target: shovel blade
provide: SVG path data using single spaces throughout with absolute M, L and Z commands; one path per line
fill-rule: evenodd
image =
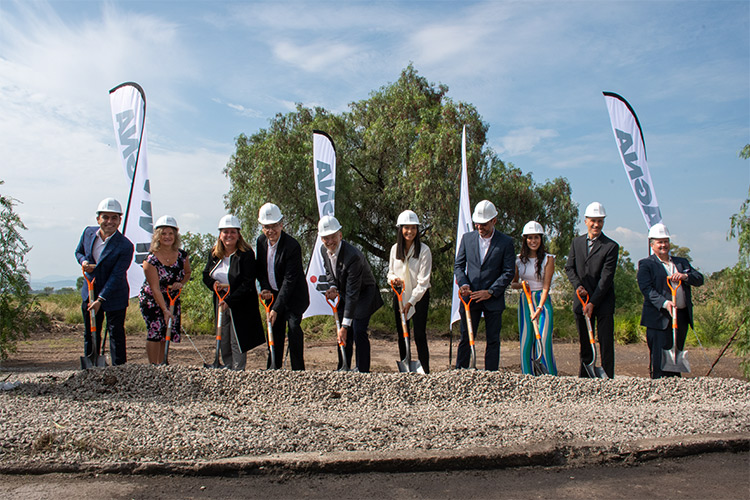
M 94 367 L 94 365 L 89 357 L 85 356 L 81 356 L 80 358 L 81 368 L 82 370 L 86 370 Z
M 405 361 L 396 361 L 399 372 L 404 373 L 406 373 L 410 371 L 409 367 L 409 363 Z
M 596 370 L 595 372 L 593 361 L 591 364 L 581 363 L 584 368 L 589 378 L 597 378 Z
M 595 373 L 597 378 L 608 379 L 609 379 L 609 377 L 606 372 L 602 367 L 595 367 Z
M 676 351 L 672 349 L 668 350 L 662 350 L 662 360 L 661 367 L 663 371 L 685 373 L 690 373 L 691 370 L 689 362 L 687 358 L 687 351 Z
M 421 364 L 421 362 L 417 361 L 411 361 L 409 364 L 409 371 L 413 373 L 416 373 L 425 374 L 425 371 Z
M 96 367 L 106 367 L 109 365 L 107 365 L 105 356 L 101 356 L 101 355 L 97 357 L 96 362 Z
M 533 372 L 536 376 L 549 374 L 549 372 L 547 368 L 541 361 L 537 359 L 533 359 L 532 364 Z

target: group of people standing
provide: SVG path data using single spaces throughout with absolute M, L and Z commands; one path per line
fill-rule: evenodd
M 275 347 L 272 361 L 270 349 L 267 367 L 282 367 L 286 337 L 292 370 L 304 370 L 304 336 L 300 321 L 310 302 L 299 243 L 283 230 L 283 216 L 278 206 L 268 202 L 260 208 L 258 219 L 262 231 L 254 249 L 243 239 L 239 218 L 229 214 L 220 219 L 219 234 L 203 269 L 203 282 L 213 293 L 215 310 L 221 311 L 221 357 L 225 368 L 244 370 L 247 351 L 267 342 L 259 311 L 259 299 L 266 304 Z M 499 370 L 500 336 L 507 287 L 530 290 L 529 299 L 521 292 L 518 313 L 522 373 L 533 374 L 532 359 L 540 359 L 545 373 L 558 374 L 552 347 L 553 313 L 550 292 L 556 257 L 547 252 L 543 226 L 532 220 L 523 227 L 520 255 L 515 255 L 513 239 L 495 229 L 498 213 L 493 203 L 485 199 L 476 205 L 472 217 L 475 229 L 462 235 L 454 266 L 455 279 L 476 332 L 481 316 L 485 317 L 486 345 L 484 369 Z M 124 323 L 129 293 L 126 273 L 132 259 L 134 245 L 117 230 L 123 213 L 118 201 L 108 197 L 97 207 L 97 226 L 85 228 L 75 254 L 86 275 L 94 278 L 94 298 L 82 288 L 85 354 L 97 356 L 103 320 L 106 315 L 112 361 L 114 365 L 126 363 Z M 600 202 L 588 204 L 584 214 L 587 233 L 573 239 L 564 271 L 580 299 L 573 306 L 580 339 L 581 377 L 587 376 L 584 365 L 593 361 L 586 320 L 596 327 L 604 372 L 614 378 L 614 279 L 620 246 L 602 233 L 606 212 Z M 384 303 L 370 266 L 361 251 L 343 239 L 341 223 L 333 216 L 323 216 L 317 225 L 327 282 L 326 299 L 336 303 L 340 322 L 336 339 L 345 348 L 339 351 L 339 367 L 350 368 L 353 353 L 356 371 L 370 371 L 370 345 L 367 331 L 370 318 Z M 669 256 L 670 236 L 666 226 L 657 223 L 648 233 L 653 255 L 639 262 L 638 283 L 644 297 L 641 325 L 646 326 L 653 378 L 680 374 L 661 370 L 661 351 L 672 346 L 672 313 L 678 317 L 677 346 L 683 349 L 688 325 L 692 326 L 691 287 L 703 284 L 703 276 L 685 259 Z M 163 216 L 156 222 L 149 252 L 143 264 L 145 279 L 139 295 L 142 314 L 147 326 L 147 355 L 150 363 L 162 363 L 166 336 L 179 343 L 181 309 L 178 292 L 192 276 L 188 254 L 180 248 L 179 228 L 173 216 Z M 400 356 L 404 358 L 407 346 L 400 319 L 403 312 L 409 336 L 414 339 L 420 364 L 428 374 L 430 366 L 426 327 L 429 307 L 432 251 L 420 238 L 418 215 L 409 209 L 398 216 L 396 242 L 390 250 L 388 283 L 401 293 L 393 301 Z M 466 312 L 462 309 L 456 368 L 468 368 L 471 349 Z M 669 296 L 667 280 L 683 284 L 675 301 Z M 90 334 L 89 309 L 96 313 L 96 339 Z

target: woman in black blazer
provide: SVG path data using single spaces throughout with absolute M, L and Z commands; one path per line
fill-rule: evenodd
M 221 339 L 221 349 L 222 361 L 226 367 L 236 370 L 244 370 L 246 363 L 246 352 L 251 349 L 266 342 L 260 316 L 257 291 L 255 286 L 256 278 L 255 255 L 251 247 L 246 243 L 241 234 L 239 219 L 231 215 L 226 215 L 220 220 L 219 227 L 220 233 L 216 243 L 208 256 L 208 260 L 203 272 L 203 280 L 214 296 L 214 307 L 222 307 L 223 313 Z M 229 292 L 220 306 L 214 290 L 215 283 L 220 289 L 229 285 Z

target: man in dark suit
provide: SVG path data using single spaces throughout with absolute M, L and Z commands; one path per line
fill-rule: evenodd
M 614 378 L 614 318 L 615 302 L 614 279 L 619 253 L 619 245 L 602 233 L 606 213 L 602 203 L 594 202 L 587 206 L 584 214 L 587 233 L 573 239 L 565 268 L 567 276 L 574 289 L 585 301 L 588 296 L 588 303 L 584 309 L 576 296 L 573 307 L 581 346 L 580 353 L 581 363 L 579 374 L 580 378 L 588 376 L 583 364 L 591 363 L 593 359 L 584 315 L 589 317 L 599 340 L 602 366 L 609 378 Z
M 99 345 L 101 341 L 101 329 L 106 314 L 108 332 L 110 337 L 110 352 L 113 366 L 126 363 L 126 349 L 124 325 L 129 296 L 129 288 L 127 280 L 127 271 L 131 264 L 134 248 L 132 243 L 117 230 L 121 221 L 122 211 L 120 203 L 113 198 L 106 198 L 100 202 L 97 213 L 97 225 L 85 228 L 75 252 L 77 261 L 94 282 L 95 299 L 91 302 L 87 286 L 82 286 L 82 311 L 84 319 L 84 354 L 94 360 L 99 354 Z M 93 309 L 96 315 L 96 339 L 91 339 L 89 309 Z
M 342 239 L 341 226 L 334 216 L 324 216 L 318 223 L 318 232 L 323 244 L 321 250 L 329 286 L 326 292 L 326 299 L 334 300 L 339 296 L 338 312 L 341 323 L 341 327 L 337 333 L 339 343 L 345 342 L 346 361 L 350 364 L 353 345 L 356 345 L 356 367 L 359 372 L 370 372 L 370 345 L 367 330 L 371 315 L 384 304 L 369 264 L 361 251 Z M 339 368 L 344 363 L 339 350 Z
M 683 350 L 688 328 L 693 326 L 691 286 L 701 286 L 704 281 L 703 275 L 693 268 L 688 260 L 684 258 L 670 256 L 670 233 L 664 224 L 658 223 L 649 229 L 649 241 L 653 254 L 647 258 L 640 260 L 638 266 L 637 280 L 644 298 L 641 321 L 641 325 L 647 328 L 647 341 L 650 351 L 650 373 L 652 379 L 675 376 L 680 376 L 679 372 L 663 371 L 661 365 L 662 351 L 671 349 L 673 344 L 672 313 L 676 308 L 677 322 L 677 348 Z M 671 280 L 673 289 L 679 284 L 674 302 L 667 280 Z
M 515 269 L 515 254 L 512 239 L 496 230 L 497 210 L 490 201 L 484 200 L 477 204 L 472 217 L 476 230 L 463 235 L 454 266 L 454 270 L 460 294 L 471 299 L 470 309 L 473 329 L 476 333 L 481 315 L 484 314 L 487 343 L 485 355 L 485 369 L 495 371 L 499 369 L 500 349 L 500 334 L 502 323 L 502 314 L 505 307 L 504 293 L 506 288 L 513 278 Z M 470 361 L 470 347 L 465 312 L 463 306 L 460 310 L 461 318 L 461 337 L 458 348 L 456 364 L 456 368 L 468 368 Z
M 301 327 L 302 316 L 310 302 L 308 289 L 303 268 L 300 245 L 295 239 L 283 231 L 283 217 L 279 207 L 271 203 L 266 203 L 260 208 L 258 220 L 262 227 L 262 234 L 257 238 L 256 253 L 258 272 L 258 279 L 261 289 L 261 299 L 266 302 L 273 300 L 267 319 L 271 324 L 275 349 L 275 367 L 281 368 L 283 361 L 285 331 L 288 324 L 289 354 L 292 370 L 304 370 L 304 336 Z M 267 367 L 271 366 L 270 353 Z

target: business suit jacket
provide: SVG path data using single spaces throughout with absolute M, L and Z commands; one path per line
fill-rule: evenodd
M 282 316 L 288 312 L 303 314 L 310 302 L 308 288 L 302 262 L 300 245 L 294 238 L 282 231 L 278 242 L 274 260 L 274 270 L 278 292 L 271 309 Z M 272 290 L 268 277 L 267 257 L 268 247 L 268 241 L 266 235 L 262 234 L 257 238 L 256 253 L 258 280 L 262 290 Z
M 665 330 L 670 328 L 672 320 L 667 310 L 662 308 L 665 301 L 672 299 L 671 291 L 667 284 L 667 272 L 657 255 L 652 255 L 647 258 L 640 260 L 638 266 L 637 278 L 639 287 L 644 296 L 644 300 L 640 325 L 650 328 Z M 701 286 L 704 281 L 703 275 L 693 268 L 687 259 L 678 257 L 671 257 L 677 271 L 688 275 L 688 280 L 682 282 L 681 287 L 684 291 L 691 327 L 693 326 L 693 306 L 691 296 L 691 286 Z
M 115 311 L 127 308 L 129 297 L 129 287 L 127 279 L 127 271 L 132 262 L 134 248 L 132 243 L 120 232 L 116 231 L 105 245 L 98 262 L 94 261 L 92 252 L 99 226 L 88 226 L 84 231 L 75 252 L 76 258 L 80 265 L 85 261 L 96 264 L 95 271 L 88 276 L 95 278 L 94 285 L 95 295 L 102 299 L 102 311 Z M 81 295 L 84 301 L 88 299 L 88 286 L 82 286 Z
M 587 254 L 587 235 L 582 235 L 573 239 L 565 268 L 567 276 L 574 289 L 583 286 L 589 294 L 589 300 L 594 307 L 597 314 L 614 314 L 615 306 L 615 293 L 613 284 L 619 252 L 619 245 L 602 233 L 594 242 L 591 251 Z M 574 312 L 582 315 L 582 307 L 576 296 L 574 303 Z
M 384 304 L 371 269 L 362 252 L 347 242 L 342 240 L 336 266 L 336 276 L 334 277 L 331 267 L 331 262 L 325 247 L 321 245 L 321 250 L 329 286 L 336 286 L 341 302 L 338 306 L 339 316 L 343 318 L 361 319 L 368 318 Z
M 265 343 L 265 336 L 260 316 L 257 291 L 255 286 L 256 278 L 256 265 L 254 252 L 249 249 L 244 252 L 236 251 L 230 258 L 228 277 L 230 288 L 229 293 L 224 300 L 231 310 L 231 315 L 239 346 L 243 353 L 257 346 Z M 220 264 L 221 260 L 210 251 L 203 273 L 203 282 L 212 292 L 215 310 L 219 301 L 213 287 L 216 280 L 211 276 L 211 272 Z
M 489 299 L 480 303 L 489 311 L 503 311 L 505 307 L 504 293 L 506 288 L 514 276 L 515 270 L 515 253 L 512 239 L 495 229 L 484 262 L 480 263 L 479 250 L 479 231 L 472 231 L 463 235 L 454 266 L 454 271 L 459 287 L 468 284 L 473 291 L 482 290 L 492 290 L 493 296 Z

